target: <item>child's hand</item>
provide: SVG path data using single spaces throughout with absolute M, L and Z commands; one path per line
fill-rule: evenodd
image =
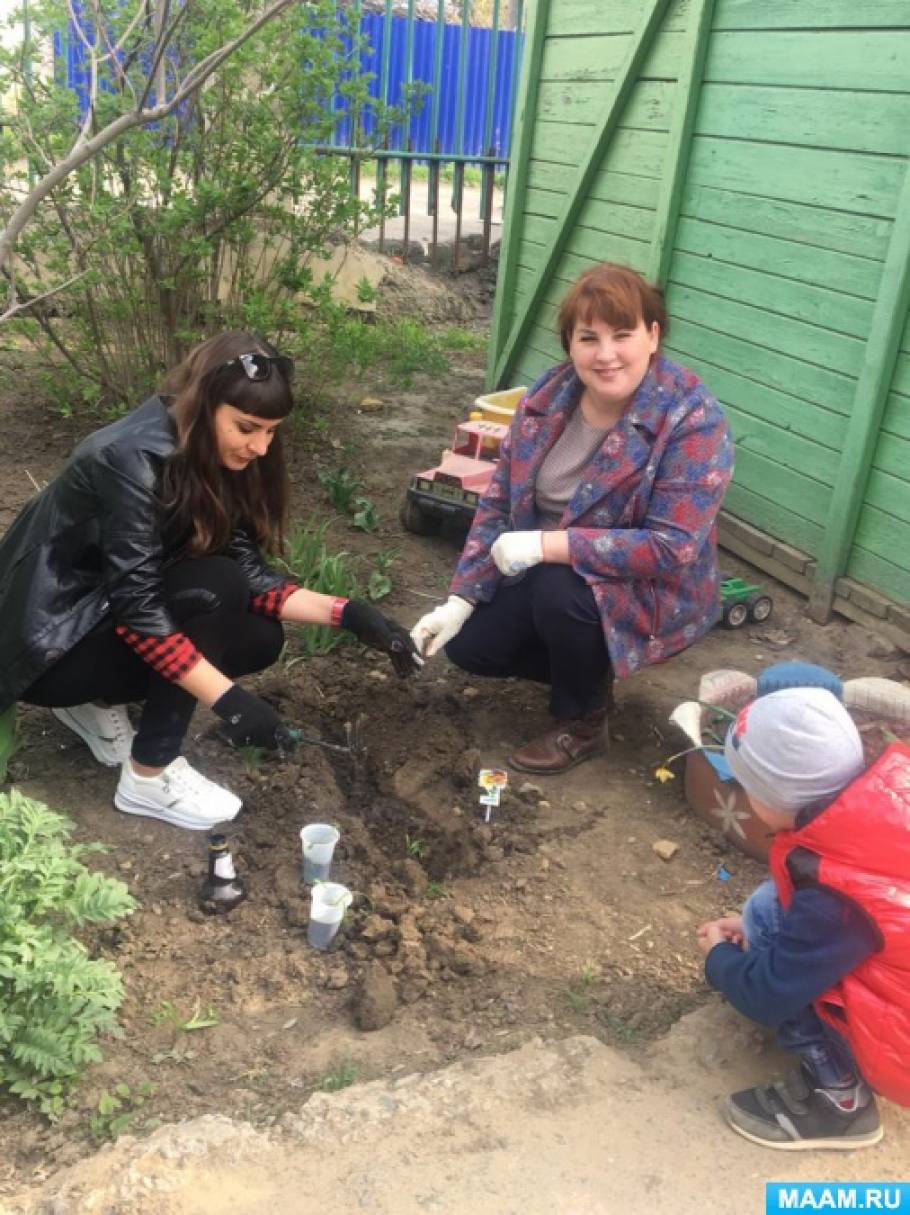
M 708 921 L 700 925 L 697 930 L 697 942 L 700 949 L 705 955 L 716 945 L 723 942 L 729 942 L 742 948 L 745 941 L 742 918 L 738 915 L 731 915 Z

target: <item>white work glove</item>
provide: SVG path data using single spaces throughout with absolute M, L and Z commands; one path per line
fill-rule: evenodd
M 513 576 L 543 561 L 542 540 L 542 532 L 537 530 L 509 532 L 502 533 L 491 547 L 491 555 L 500 572 L 507 576 Z
M 422 617 L 411 631 L 411 637 L 419 653 L 426 657 L 431 657 L 438 653 L 460 630 L 474 611 L 474 605 L 456 595 L 450 595 L 447 601 Z

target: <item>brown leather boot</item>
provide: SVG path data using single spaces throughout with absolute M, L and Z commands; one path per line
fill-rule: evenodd
M 549 731 L 517 750 L 507 761 L 509 766 L 520 771 L 543 775 L 557 774 L 566 771 L 584 761 L 604 753 L 607 747 L 606 709 L 600 709 L 586 715 L 582 718 L 559 723 Z

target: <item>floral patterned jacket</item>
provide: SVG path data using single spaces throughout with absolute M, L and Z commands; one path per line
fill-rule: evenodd
M 559 523 L 568 533 L 571 565 L 593 589 L 615 675 L 622 677 L 684 649 L 708 631 L 721 614 L 716 546 L 716 517 L 733 470 L 733 444 L 722 408 L 693 373 L 658 353 L 621 421 L 611 430 L 589 464 Z M 490 555 L 491 545 L 502 532 L 539 528 L 535 505 L 535 479 L 545 456 L 561 434 L 584 389 L 570 361 L 544 372 L 520 403 L 487 494 L 482 498 L 449 591 L 475 603 L 491 602 L 502 579 Z

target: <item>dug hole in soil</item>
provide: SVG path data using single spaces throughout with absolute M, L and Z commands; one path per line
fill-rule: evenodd
M 692 815 L 681 798 L 681 778 L 660 785 L 653 771 L 685 743 L 667 718 L 677 703 L 694 695 L 702 672 L 727 667 L 754 673 L 783 657 L 821 662 L 847 678 L 865 675 L 906 676 L 906 660 L 880 639 L 840 619 L 823 628 L 808 621 L 803 599 L 731 557 L 724 567 L 763 584 L 775 598 L 771 621 L 735 632 L 717 629 L 690 651 L 618 685 L 610 754 L 552 780 L 514 775 L 489 825 L 483 821 L 476 775 L 548 725 L 545 691 L 517 682 L 474 680 L 437 659 L 414 681 L 396 680 L 385 659 L 352 646 L 268 672 L 250 685 L 274 702 L 288 722 L 332 742 L 345 739 L 345 723 L 358 721 L 366 753 L 358 760 L 305 746 L 287 760 L 245 758 L 220 744 L 208 713 L 195 718 L 189 760 L 243 797 L 245 807 L 228 836 L 250 897 L 228 916 L 206 917 L 196 904 L 206 867 L 206 836 L 119 814 L 110 805 L 117 774 L 95 764 L 85 747 L 46 711 L 25 708 L 13 779 L 25 792 L 72 817 L 78 841 L 105 841 L 110 851 L 93 862 L 127 882 L 142 908 L 122 924 L 87 936 L 88 945 L 120 967 L 126 987 L 121 1036 L 103 1041 L 104 1063 L 90 1069 L 64 1116 L 52 1127 L 13 1100 L 0 1104 L 0 1193 L 21 1188 L 95 1148 L 88 1124 L 102 1091 L 155 1085 L 129 1130 L 218 1111 L 266 1126 L 321 1087 L 431 1068 L 473 1053 L 502 1052 L 532 1038 L 587 1033 L 638 1052 L 682 1015 L 709 998 L 693 933 L 699 921 L 738 907 L 764 871 Z M 411 473 L 432 465 L 483 384 L 483 355 L 454 354 L 448 375 L 420 378 L 406 388 L 361 381 L 338 390 L 321 429 L 302 427 L 289 444 L 296 520 L 329 518 L 328 547 L 367 557 L 396 548 L 392 593 L 381 606 L 409 626 L 445 594 L 461 537 L 419 538 L 402 532 L 396 513 Z M 0 526 L 6 527 L 34 488 L 56 474 L 72 445 L 100 419 L 62 419 L 18 385 L 0 399 Z M 320 954 L 306 945 L 309 896 L 301 881 L 299 828 L 312 820 L 334 823 L 342 831 L 332 875 L 357 893 L 334 950 Z M 394 266 L 384 307 L 431 300 L 433 321 L 485 328 L 491 279 L 472 274 L 457 282 Z M 379 510 L 379 532 L 365 535 L 332 510 L 315 472 L 345 465 L 354 471 Z M 196 1013 L 218 1023 L 195 1031 L 179 1027 Z M 679 845 L 668 862 L 652 849 L 659 839 Z

